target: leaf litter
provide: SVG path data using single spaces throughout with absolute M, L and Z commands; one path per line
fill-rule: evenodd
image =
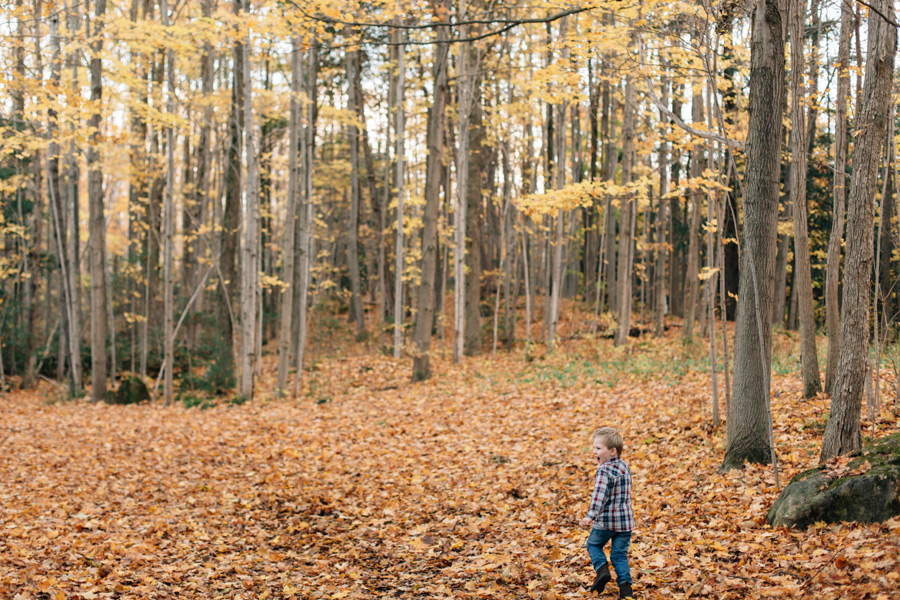
M 272 400 L 273 368 L 267 365 L 254 402 L 205 410 L 149 404 L 128 406 L 46 401 L 51 389 L 10 393 L 0 401 L 0 597 L 19 599 L 112 598 L 348 598 L 526 598 L 548 600 L 586 597 L 592 575 L 584 544 L 588 533 L 576 525 L 586 509 L 594 471 L 587 435 L 603 423 L 617 427 L 626 439 L 625 459 L 633 471 L 636 527 L 630 554 L 636 594 L 643 598 L 892 598 L 900 587 L 900 518 L 880 524 L 818 524 L 805 531 L 768 528 L 764 517 L 778 494 L 771 467 L 749 465 L 742 470 L 717 473 L 724 451 L 724 426 L 715 432 L 710 425 L 709 379 L 703 368 L 677 370 L 694 356 L 675 338 L 614 349 L 608 341 L 575 335 L 553 353 L 526 360 L 523 351 L 469 359 L 456 366 L 438 352 L 431 381 L 409 383 L 409 361 L 359 352 L 322 359 L 314 371 L 304 374 L 303 393 L 295 400 Z M 801 402 L 797 376 L 774 376 L 772 403 L 783 480 L 817 464 L 828 397 Z M 886 407 L 878 424 L 880 433 L 897 431 L 896 407 Z M 639 368 L 640 354 L 658 361 L 652 370 Z M 324 388 L 331 400 L 318 402 Z M 616 597 L 613 583 L 604 597 Z

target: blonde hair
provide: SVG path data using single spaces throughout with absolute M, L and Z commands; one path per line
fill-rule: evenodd
M 591 437 L 592 442 L 599 440 L 607 448 L 615 448 L 617 451 L 617 456 L 621 456 L 623 451 L 624 441 L 621 435 L 612 427 L 602 427 L 595 430 Z

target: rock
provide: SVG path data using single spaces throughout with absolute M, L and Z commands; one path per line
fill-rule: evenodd
M 133 375 L 122 380 L 115 394 L 108 394 L 103 398 L 107 403 L 124 405 L 137 403 L 150 400 L 150 395 L 147 387 L 141 379 Z
M 806 527 L 817 522 L 835 523 L 844 521 L 873 522 L 882 522 L 900 514 L 900 432 L 871 442 L 862 451 L 846 457 L 842 457 L 813 469 L 798 474 L 782 492 L 768 513 L 768 521 L 771 526 Z

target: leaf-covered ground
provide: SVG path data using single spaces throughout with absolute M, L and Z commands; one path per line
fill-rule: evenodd
M 758 466 L 718 475 L 725 430 L 712 431 L 709 377 L 703 370 L 703 347 L 683 349 L 676 330 L 666 342 L 635 342 L 629 350 L 614 350 L 608 340 L 571 339 L 550 355 L 535 357 L 522 351 L 468 359 L 459 367 L 438 356 L 432 381 L 410 384 L 410 363 L 351 347 L 319 357 L 296 400 L 271 400 L 274 356 L 267 361 L 258 400 L 246 405 L 188 409 L 156 403 L 125 407 L 54 401 L 52 387 L 0 397 L 0 598 L 584 598 L 592 576 L 584 545 L 588 533 L 576 524 L 584 514 L 594 471 L 587 434 L 595 427 L 612 423 L 626 438 L 625 458 L 633 471 L 637 525 L 630 557 L 637 596 L 645 598 L 771 598 L 896 598 L 900 584 L 900 518 L 878 525 L 821 525 L 804 532 L 766 527 L 765 514 L 777 495 L 772 469 Z M 773 404 L 783 486 L 795 472 L 816 465 L 829 399 L 801 401 L 798 377 L 776 365 Z M 880 434 L 898 430 L 892 377 L 887 375 Z M 613 583 L 604 597 L 616 597 Z

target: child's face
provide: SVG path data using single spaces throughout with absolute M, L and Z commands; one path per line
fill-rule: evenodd
M 593 454 L 599 465 L 601 465 L 607 462 L 612 458 L 617 456 L 617 450 L 614 448 L 607 448 L 603 442 L 599 439 L 594 440 L 592 450 Z

